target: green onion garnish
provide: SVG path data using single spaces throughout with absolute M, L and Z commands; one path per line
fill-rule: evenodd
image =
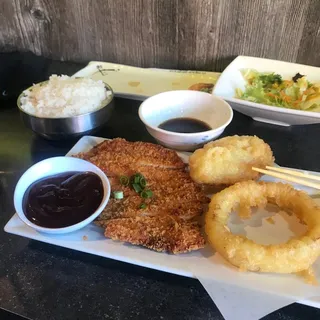
M 134 178 L 134 184 L 139 184 L 140 181 L 140 177 L 136 175 Z
M 114 191 L 113 194 L 115 199 L 123 199 L 124 196 L 122 191 Z
M 140 205 L 140 209 L 144 209 L 148 206 L 144 203 L 143 203 Z
M 147 198 L 151 198 L 153 196 L 153 192 L 150 190 L 145 190 L 143 191 L 142 191 L 140 195 L 142 196 L 140 197 L 147 199 Z
M 139 184 L 141 179 L 144 178 L 142 174 L 138 173 L 137 173 L 133 175 L 132 175 L 130 179 L 131 183 Z
M 145 178 L 142 177 L 140 180 L 140 185 L 142 188 L 143 190 L 146 186 L 146 182 Z
M 126 176 L 120 176 L 120 183 L 125 186 L 128 186 L 129 184 L 129 178 Z
M 139 193 L 143 190 L 142 189 L 139 184 L 137 184 L 133 183 L 132 186 L 135 191 L 135 192 Z
M 121 184 L 126 186 L 130 185 L 131 188 L 135 190 L 136 193 L 140 194 L 141 197 L 145 199 L 151 198 L 153 196 L 153 192 L 150 190 L 143 190 L 147 187 L 147 182 L 144 176 L 140 173 L 137 173 L 129 177 L 125 176 L 120 176 L 120 182 Z

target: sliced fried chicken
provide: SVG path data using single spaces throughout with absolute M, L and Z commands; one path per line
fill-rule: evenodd
M 129 242 L 133 244 L 142 245 L 158 251 L 166 251 L 176 253 L 199 249 L 204 246 L 204 240 L 201 234 L 199 225 L 194 222 L 203 212 L 204 206 L 210 201 L 205 195 L 200 186 L 193 182 L 186 170 L 185 165 L 176 152 L 154 144 L 139 142 L 129 142 L 123 139 L 116 139 L 103 142 L 87 152 L 76 156 L 95 164 L 108 175 L 112 191 L 123 191 L 123 199 L 110 198 L 108 204 L 95 222 L 98 225 L 106 228 L 105 235 L 114 239 Z M 125 186 L 120 183 L 120 177 L 125 176 L 129 177 L 139 172 L 145 177 L 147 184 L 146 189 L 152 190 L 152 198 L 144 199 L 129 186 Z
M 200 187 L 188 179 L 181 179 L 178 185 L 178 179 L 172 179 L 173 184 L 169 181 L 164 183 L 156 182 L 151 179 L 147 179 L 148 183 L 147 188 L 151 189 L 153 193 L 153 198 L 144 200 L 130 187 L 121 185 L 118 178 L 111 178 L 110 180 L 113 190 L 122 191 L 124 195 L 124 199 L 118 200 L 111 198 L 107 206 L 97 220 L 105 219 L 120 218 L 139 216 L 171 215 L 186 220 L 192 219 L 202 214 L 205 204 L 209 202 L 209 200 L 203 193 Z M 146 208 L 142 209 L 140 207 L 143 201 L 146 205 Z
M 81 157 L 94 163 L 99 167 L 107 167 L 109 162 L 123 165 L 138 165 L 159 167 L 163 168 L 180 169 L 185 167 L 185 165 L 179 156 L 174 152 L 159 145 L 142 142 L 129 142 L 124 139 L 119 138 L 111 140 L 106 140 L 95 147 L 89 152 L 81 156 Z
M 162 200 L 158 202 L 154 202 L 149 200 L 143 201 L 140 196 L 132 196 L 122 201 L 114 199 L 110 199 L 108 205 L 105 209 L 96 220 L 107 220 L 117 218 L 125 218 L 139 216 L 156 216 L 171 215 L 179 218 L 185 220 L 189 220 L 194 218 L 200 215 L 203 211 L 203 205 L 200 201 L 188 202 L 184 202 L 180 204 L 166 203 Z M 146 204 L 146 208 L 140 209 L 142 202 Z
M 105 236 L 112 239 L 132 243 L 130 244 L 140 245 L 156 251 L 174 253 L 174 254 L 192 251 L 204 247 L 205 241 L 201 234 L 199 226 L 195 223 L 181 221 L 168 216 L 161 216 L 157 217 L 139 217 L 123 219 L 112 219 L 104 224 L 105 230 Z

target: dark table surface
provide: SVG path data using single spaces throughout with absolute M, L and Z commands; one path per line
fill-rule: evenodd
M 4 226 L 14 213 L 12 197 L 15 184 L 22 173 L 35 162 L 53 156 L 64 155 L 77 141 L 50 142 L 37 137 L 21 124 L 15 102 L 15 98 L 20 90 L 37 81 L 44 80 L 52 73 L 72 74 L 83 66 L 71 63 L 56 62 L 26 54 L 0 54 L 0 319 L 20 319 L 17 315 L 33 319 L 203 319 L 221 320 L 222 316 L 206 292 L 197 280 L 185 278 L 66 249 L 8 234 L 3 231 Z M 318 139 L 320 132 L 320 125 L 289 127 L 280 127 L 256 122 L 245 116 L 235 112 L 234 119 L 223 135 L 242 134 L 258 135 L 271 145 L 279 165 L 320 171 L 319 157 L 320 153 Z M 138 140 L 154 142 L 139 120 L 137 113 L 140 102 L 117 98 L 113 116 L 107 125 L 95 135 L 105 137 L 122 137 L 132 141 Z M 297 304 L 292 304 L 265 317 L 264 320 L 285 320 L 320 319 L 320 310 Z

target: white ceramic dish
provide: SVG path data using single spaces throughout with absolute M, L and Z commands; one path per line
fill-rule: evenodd
M 196 91 L 184 90 L 179 90 L 175 91 L 170 91 L 158 94 L 149 98 L 142 103 L 139 109 L 139 116 L 149 133 L 161 144 L 165 146 L 176 150 L 189 151 L 195 150 L 204 144 L 220 136 L 232 120 L 233 116 L 232 108 L 223 100 L 208 93 Z M 179 133 L 163 130 L 157 127 L 162 123 L 170 119 L 182 117 L 193 118 L 204 122 L 209 125 L 212 129 L 207 131 L 196 133 Z
M 5 231 L 14 234 L 51 244 L 129 263 L 187 277 L 195 277 L 200 275 L 204 279 L 212 279 L 221 283 L 251 290 L 256 294 L 267 293 L 277 296 L 287 297 L 304 304 L 320 308 L 320 288 L 305 284 L 301 278 L 294 275 L 266 274 L 239 272 L 228 264 L 209 247 L 191 253 L 178 255 L 171 255 L 163 253 L 158 253 L 138 246 L 124 245 L 120 242 L 115 242 L 104 237 L 103 230 L 92 223 L 83 228 L 72 233 L 51 235 L 39 232 L 25 224 L 15 213 L 5 227 Z M 263 220 L 262 227 L 246 227 L 247 236 L 265 236 L 269 239 L 284 236 L 281 224 L 279 226 L 279 231 L 275 233 L 278 229 Z M 68 152 L 67 156 L 86 151 L 106 139 L 86 136 L 79 140 L 77 144 Z M 314 267 L 316 275 L 320 279 L 320 266 L 318 261 Z M 184 160 L 188 161 L 187 153 L 178 153 Z M 316 191 L 306 187 L 305 191 L 312 194 Z M 275 181 L 272 177 L 266 177 L 262 180 Z M 208 268 L 206 263 L 202 265 L 203 259 L 210 262 Z
M 38 162 L 27 170 L 20 178 L 16 186 L 14 194 L 14 203 L 15 209 L 20 219 L 28 226 L 40 232 L 51 234 L 60 234 L 72 232 L 81 229 L 90 223 L 100 214 L 107 204 L 110 196 L 110 190 L 111 190 L 109 181 L 105 174 L 96 166 L 86 161 L 77 158 L 67 157 L 54 157 Z M 30 185 L 37 180 L 63 172 L 76 171 L 90 171 L 96 173 L 101 179 L 103 185 L 104 191 L 103 199 L 98 209 L 90 216 L 86 219 L 76 224 L 67 227 L 59 228 L 47 228 L 36 225 L 26 218 L 23 209 L 23 197 L 25 192 Z
M 242 100 L 235 98 L 235 92 L 236 88 L 244 89 L 245 82 L 239 70 L 248 68 L 255 69 L 260 72 L 275 72 L 283 76 L 284 79 L 291 79 L 296 73 L 305 74 L 310 82 L 320 82 L 320 68 L 304 65 L 286 62 L 267 59 L 243 56 L 238 56 L 223 72 L 219 78 L 213 90 L 213 94 L 218 96 L 229 102 L 233 109 L 251 117 L 255 120 L 284 126 L 320 123 L 320 113 L 306 111 L 294 110 L 270 106 Z
M 215 84 L 220 73 L 216 72 L 212 72 L 188 70 L 172 70 L 152 68 L 142 68 L 106 62 L 92 61 L 85 67 L 73 75 L 76 77 L 89 77 L 95 80 L 102 80 L 111 86 L 116 96 L 138 100 L 143 100 L 155 94 L 172 90 L 186 90 L 194 84 L 203 83 L 210 83 Z

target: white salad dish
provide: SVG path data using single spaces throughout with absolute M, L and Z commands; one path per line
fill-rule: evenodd
M 223 100 L 208 93 L 197 91 L 183 90 L 172 91 L 164 92 L 153 96 L 144 101 L 140 106 L 139 111 L 139 116 L 141 120 L 145 125 L 148 131 L 160 144 L 173 149 L 183 151 L 191 151 L 200 147 L 204 144 L 220 136 L 232 120 L 233 116 L 232 108 Z M 211 130 L 194 133 L 181 133 L 164 130 L 159 128 L 159 125 L 166 121 L 175 118 L 190 118 L 198 120 L 205 123 L 211 127 Z
M 69 157 L 54 157 L 46 159 L 35 164 L 31 167 L 22 175 L 17 184 L 14 193 L 14 205 L 18 216 L 23 223 L 37 231 L 50 234 L 62 234 L 72 232 L 81 229 L 90 223 L 100 214 L 107 204 L 110 196 L 111 187 L 108 179 L 104 173 L 97 167 L 91 163 L 77 158 Z M 59 228 L 50 228 L 42 227 L 31 222 L 26 216 L 23 209 L 23 198 L 26 191 L 30 185 L 40 179 L 68 171 L 89 171 L 98 175 L 101 179 L 104 191 L 104 195 L 101 203 L 97 210 L 85 220 L 67 227 Z
M 241 69 L 254 69 L 260 72 L 274 72 L 281 75 L 285 79 L 291 79 L 295 74 L 299 73 L 305 75 L 310 82 L 320 83 L 320 68 L 304 65 L 255 57 L 239 56 L 229 64 L 229 65 L 222 73 L 213 89 L 213 94 L 229 102 L 232 108 L 258 121 L 284 126 L 320 123 L 320 113 L 300 110 L 294 110 L 286 108 L 271 106 L 243 100 L 235 97 L 237 87 L 244 91 L 245 85 L 245 80 L 241 73 Z
M 91 223 L 83 228 L 71 233 L 50 235 L 39 231 L 23 222 L 16 213 L 5 226 L 6 232 L 43 242 L 120 261 L 182 276 L 212 280 L 224 285 L 234 286 L 240 289 L 247 290 L 256 295 L 269 294 L 275 297 L 286 298 L 308 305 L 320 308 L 320 287 L 306 284 L 302 278 L 292 274 L 276 274 L 245 272 L 240 272 L 229 264 L 218 254 L 208 246 L 200 250 L 184 254 L 176 255 L 156 252 L 142 247 L 131 245 L 105 238 L 103 229 Z M 285 220 L 278 215 L 274 216 L 276 228 L 266 221 L 266 215 L 261 221 L 261 225 L 247 225 L 244 229 L 248 238 L 252 237 L 267 241 L 274 237 L 278 241 L 282 240 L 291 233 Z M 75 146 L 68 152 L 67 157 L 81 152 L 85 152 L 106 139 L 86 136 L 79 140 Z M 320 266 L 319 261 L 314 265 L 315 276 L 320 279 Z M 301 187 L 310 194 L 317 194 L 316 190 L 309 188 Z M 188 161 L 187 153 L 178 153 L 184 161 Z M 268 181 L 280 181 L 271 177 L 263 177 L 262 179 Z

